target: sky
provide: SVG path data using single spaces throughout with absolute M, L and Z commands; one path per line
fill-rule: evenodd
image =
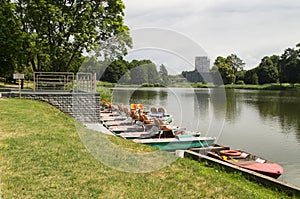
M 123 0 L 126 7 L 125 12 L 125 25 L 129 26 L 133 40 L 134 49 L 130 50 L 126 59 L 130 60 L 135 59 L 151 59 L 157 64 L 162 64 L 166 65 L 168 69 L 174 69 L 173 73 L 181 72 L 180 70 L 194 70 L 194 57 L 206 55 L 211 59 L 211 65 L 217 56 L 221 56 L 225 57 L 231 54 L 235 54 L 245 62 L 245 69 L 250 69 L 256 67 L 264 56 L 268 56 L 276 54 L 281 55 L 285 49 L 290 47 L 294 48 L 297 43 L 300 43 L 300 0 Z

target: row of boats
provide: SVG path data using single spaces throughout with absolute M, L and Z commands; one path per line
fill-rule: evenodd
M 189 149 L 228 163 L 266 175 L 277 179 L 283 172 L 283 168 L 278 164 L 244 151 L 238 150 L 230 150 L 230 148 L 221 145 L 215 144 L 216 138 L 212 137 L 203 136 L 198 132 L 192 132 L 178 126 L 171 125 L 173 119 L 172 115 L 167 113 L 163 107 L 152 107 L 148 110 L 145 110 L 142 104 L 132 104 L 128 107 L 121 105 L 104 104 L 103 108 L 101 110 L 101 124 L 115 135 L 130 140 L 137 143 L 144 144 L 154 147 L 160 150 L 172 151 Z

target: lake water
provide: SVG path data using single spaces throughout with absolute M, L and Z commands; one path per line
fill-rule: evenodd
M 278 179 L 295 185 L 300 186 L 300 92 L 292 91 L 273 91 L 239 90 L 206 89 L 178 88 L 115 88 L 113 91 L 113 103 L 128 105 L 131 103 L 142 103 L 147 110 L 153 107 L 164 107 L 168 112 L 174 116 L 174 120 L 173 124 L 188 128 L 186 130 L 199 131 L 204 135 L 217 137 L 217 143 L 219 143 L 251 152 L 278 163 L 284 167 L 284 174 Z

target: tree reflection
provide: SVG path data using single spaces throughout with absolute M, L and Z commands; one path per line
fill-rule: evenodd
M 228 89 L 230 90 L 226 90 L 226 113 L 225 117 L 227 122 L 231 122 L 232 123 L 236 121 L 236 118 L 240 117 L 241 113 L 241 107 L 237 99 L 238 99 L 238 94 L 239 96 L 240 92 L 236 93 L 234 89 Z
M 168 92 L 164 90 L 156 89 L 136 89 L 131 95 L 129 103 L 141 103 L 148 106 L 153 106 L 159 104 L 160 104 L 161 101 L 165 101 L 168 96 Z
M 283 133 L 288 133 L 296 131 L 296 137 L 300 142 L 300 119 L 299 115 L 300 111 L 300 100 L 299 102 L 300 93 L 292 91 L 259 91 L 257 92 L 253 92 L 250 99 L 247 100 L 247 102 L 258 109 L 261 117 L 267 119 L 278 119 Z

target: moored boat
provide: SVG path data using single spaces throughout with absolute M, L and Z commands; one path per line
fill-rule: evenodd
M 124 132 L 117 135 L 125 139 L 131 139 L 129 140 L 136 139 L 142 139 L 151 138 L 155 138 L 166 137 L 161 135 L 167 132 L 157 131 L 147 131 L 145 132 Z M 172 135 L 168 137 L 171 138 L 177 136 L 175 135 L 184 134 L 189 134 L 193 136 L 198 137 L 201 135 L 200 132 L 196 132 L 180 131 L 170 131 L 166 133 L 168 133 Z
M 157 148 L 161 150 L 182 150 L 192 148 L 197 148 L 206 147 L 210 146 L 214 144 L 216 138 L 212 137 L 198 137 L 188 134 L 179 134 L 172 138 L 164 138 L 160 137 L 160 138 L 140 139 L 133 139 L 134 142 L 148 145 Z
M 131 126 L 133 125 L 126 125 L 122 126 L 110 126 L 108 129 L 112 132 L 118 134 L 122 132 L 130 132 L 139 131 L 143 131 L 145 130 L 143 126 L 135 125 Z
M 103 122 L 103 125 L 108 128 L 111 126 L 118 126 L 129 125 L 133 125 L 133 121 L 127 119 L 127 120 L 111 121 L 107 121 Z
M 218 159 L 237 166 L 246 169 L 254 171 L 258 173 L 266 175 L 274 178 L 278 178 L 283 172 L 283 168 L 278 164 L 274 162 L 265 159 L 253 154 L 240 150 L 215 150 L 214 152 L 212 151 L 208 152 L 207 155 L 208 156 Z
M 118 134 L 118 136 L 123 138 L 126 139 L 131 140 L 136 139 L 140 139 L 157 138 L 159 136 L 159 132 L 157 131 L 155 132 L 127 132 Z

